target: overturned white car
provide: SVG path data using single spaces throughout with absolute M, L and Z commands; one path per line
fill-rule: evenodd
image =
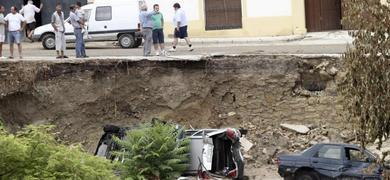
M 240 150 L 240 140 L 241 134 L 240 130 L 229 128 L 224 129 L 208 129 L 186 130 L 181 137 L 190 139 L 190 164 L 188 169 L 184 175 L 196 175 L 201 179 L 209 179 L 215 177 L 236 179 L 240 180 L 244 178 L 244 160 Z M 95 156 L 101 156 L 113 160 L 118 159 L 111 152 L 119 150 L 121 148 L 111 139 L 115 136 L 121 139 L 126 136 L 126 132 L 131 130 L 128 128 L 123 128 L 111 125 L 104 126 L 104 133 L 99 142 L 95 152 Z

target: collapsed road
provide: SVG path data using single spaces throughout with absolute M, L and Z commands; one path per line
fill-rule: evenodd
M 82 144 L 92 153 L 102 133 L 101 128 L 107 124 L 122 126 L 132 126 L 156 117 L 167 120 L 173 120 L 188 127 L 203 128 L 241 127 L 249 130 L 247 138 L 255 145 L 244 154 L 249 166 L 258 167 L 271 162 L 276 153 L 283 151 L 296 151 L 304 149 L 314 143 L 324 141 L 343 141 L 348 135 L 341 136 L 339 132 L 349 126 L 343 120 L 343 108 L 338 89 L 344 75 L 340 56 L 261 55 L 232 55 L 228 56 L 193 56 L 171 57 L 152 57 L 148 60 L 138 57 L 127 57 L 115 58 L 103 57 L 86 60 L 51 61 L 39 59 L 20 61 L 0 61 L 0 117 L 9 129 L 14 130 L 29 124 L 51 123 L 57 126 L 60 138 L 66 142 Z M 305 134 L 297 133 L 281 128 L 279 124 L 305 125 L 312 131 Z

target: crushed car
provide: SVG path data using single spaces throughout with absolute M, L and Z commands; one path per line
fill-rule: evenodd
M 381 165 L 377 163 L 376 158 L 374 154 L 355 145 L 343 144 L 317 144 L 309 148 L 298 154 L 285 155 L 281 155 L 277 158 L 276 162 L 278 166 L 278 174 L 285 179 L 292 180 L 309 180 L 332 179 L 336 179 L 347 180 L 351 179 L 374 180 L 381 180 L 382 178 L 383 169 Z
M 181 138 L 190 138 L 190 163 L 188 169 L 184 175 L 196 175 L 201 179 L 221 178 L 244 179 L 244 159 L 240 150 L 240 137 L 248 131 L 229 128 L 224 129 L 198 129 L 186 130 L 182 132 Z M 113 141 L 113 136 L 123 140 L 126 136 L 126 132 L 131 131 L 131 129 L 112 125 L 107 125 L 103 128 L 104 133 L 101 138 L 96 149 L 95 154 L 96 156 L 100 156 L 115 161 L 121 161 L 121 157 L 116 157 L 112 152 L 122 149 Z

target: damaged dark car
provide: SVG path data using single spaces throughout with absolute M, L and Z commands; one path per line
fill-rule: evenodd
M 317 144 L 307 149 L 300 154 L 286 155 L 280 155 L 277 160 L 278 168 L 278 172 L 280 176 L 287 180 L 320 180 L 324 179 L 347 180 L 382 180 L 383 167 L 376 162 L 376 158 L 374 154 L 355 145 L 341 144 Z
M 239 130 L 231 128 L 224 129 L 199 129 L 187 130 L 182 133 L 182 138 L 190 138 L 190 162 L 188 170 L 186 171 L 184 175 L 196 175 L 201 179 L 224 178 L 230 178 L 239 180 L 244 179 L 244 159 L 240 150 L 240 138 L 242 134 L 247 132 L 244 130 Z M 113 137 L 117 137 L 120 139 L 126 138 L 126 132 L 132 130 L 129 128 L 124 128 L 111 125 L 104 126 L 104 133 L 101 138 L 96 149 L 95 154 L 96 156 L 100 156 L 115 161 L 121 161 L 122 159 L 112 154 L 112 152 L 120 150 L 120 147 L 113 141 Z

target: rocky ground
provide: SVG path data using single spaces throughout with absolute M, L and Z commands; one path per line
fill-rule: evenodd
M 274 168 L 273 159 L 280 153 L 298 152 L 313 144 L 320 142 L 347 142 L 353 137 L 345 128 L 351 129 L 343 120 L 342 102 L 339 97 L 338 88 L 343 76 L 341 63 L 338 56 L 241 55 L 232 56 L 182 57 L 148 60 L 125 58 L 105 58 L 85 60 L 51 61 L 44 60 L 0 62 L 0 117 L 10 129 L 16 129 L 28 124 L 50 123 L 58 126 L 59 138 L 68 143 L 81 143 L 92 153 L 102 133 L 102 127 L 107 124 L 113 124 L 121 126 L 133 126 L 142 122 L 149 121 L 154 117 L 174 121 L 188 127 L 201 128 L 215 128 L 232 127 L 249 129 L 247 139 L 254 144 L 249 151 L 244 153 L 248 163 L 248 176 L 263 179 L 277 177 L 276 171 L 267 169 Z M 284 124 L 291 125 L 300 125 L 304 132 L 280 126 Z M 267 174 L 261 172 L 272 172 Z

